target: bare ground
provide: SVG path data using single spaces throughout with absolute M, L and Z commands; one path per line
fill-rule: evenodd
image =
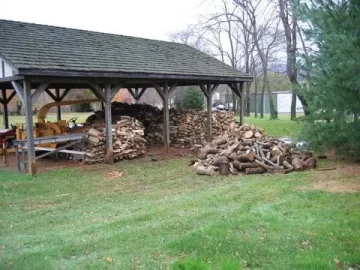
M 302 190 L 322 190 L 333 193 L 338 192 L 347 192 L 351 193 L 360 192 L 360 164 L 353 163 L 346 161 L 338 161 L 331 159 L 332 160 L 323 161 L 323 165 L 320 161 L 320 167 L 326 168 L 327 167 L 332 168 L 336 168 L 334 170 L 322 171 L 312 171 L 310 175 L 312 183 L 308 186 L 299 187 Z

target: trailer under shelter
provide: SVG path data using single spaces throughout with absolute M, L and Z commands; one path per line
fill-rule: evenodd
M 111 116 L 111 102 L 116 93 L 122 88 L 126 88 L 137 101 L 147 89 L 154 88 L 162 99 L 164 111 L 164 143 L 167 150 L 170 142 L 169 123 L 169 96 L 177 87 L 195 85 L 200 87 L 207 100 L 208 122 L 207 132 L 209 141 L 211 137 L 211 98 L 214 91 L 220 84 L 227 84 L 240 99 L 240 105 L 244 102 L 243 93 L 244 83 L 252 81 L 252 77 L 190 46 L 183 44 L 112 34 L 5 20 L 0 20 L 0 102 L 3 106 L 4 127 L 9 128 L 7 105 L 16 94 L 25 108 L 25 118 L 27 134 L 26 140 L 27 154 L 26 160 L 28 172 L 32 174 L 36 174 L 36 161 L 33 129 L 32 106 L 41 93 L 45 92 L 55 101 L 59 102 L 73 89 L 90 89 L 104 104 L 105 114 L 107 157 L 107 163 L 113 163 L 112 121 Z M 240 120 L 242 123 L 244 106 L 241 106 Z M 58 107 L 58 119 L 61 119 L 61 113 Z

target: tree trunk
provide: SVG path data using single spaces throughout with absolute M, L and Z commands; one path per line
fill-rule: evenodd
M 257 79 L 258 78 L 254 77 L 254 86 L 255 98 L 254 103 L 255 101 L 255 118 L 259 117 L 258 116 L 258 84 Z
M 264 103 L 265 93 L 266 81 L 265 74 L 263 74 L 263 82 L 261 92 L 260 109 L 260 118 L 264 118 Z
M 273 99 L 272 90 L 270 88 L 268 80 L 266 80 L 266 85 L 269 98 L 270 115 L 270 119 L 278 119 L 277 110 L 275 107 L 274 101 Z
M 293 87 L 292 94 L 291 109 L 291 119 L 293 122 L 296 118 L 296 94 L 294 90 L 294 85 Z

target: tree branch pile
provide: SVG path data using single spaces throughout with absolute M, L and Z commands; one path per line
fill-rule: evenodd
M 210 143 L 203 145 L 195 145 L 194 149 L 197 153 L 197 159 L 191 161 L 188 165 L 193 165 L 197 173 L 201 175 L 213 175 L 217 170 L 220 175 L 235 174 L 241 173 L 246 174 L 279 173 L 284 174 L 289 172 L 315 168 L 316 164 L 316 160 L 313 156 L 312 152 L 308 151 L 293 151 L 289 145 L 280 140 L 273 137 L 266 136 L 263 130 L 257 128 L 253 125 L 244 125 L 232 134 L 218 137 Z
M 142 156 L 146 153 L 146 141 L 144 138 L 144 128 L 141 122 L 131 117 L 123 116 L 119 118 L 116 124 L 112 125 L 112 131 L 114 155 L 114 161 L 125 159 L 133 159 Z M 88 130 L 88 137 L 86 143 L 85 163 L 87 164 L 100 163 L 104 161 L 106 150 L 106 134 L 104 125 L 98 123 Z

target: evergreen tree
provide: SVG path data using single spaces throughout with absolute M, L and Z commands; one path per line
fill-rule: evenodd
M 204 106 L 204 97 L 202 93 L 199 89 L 192 87 L 188 87 L 185 91 L 183 95 L 179 95 L 179 97 L 175 98 L 175 104 L 177 108 L 192 109 L 197 109 L 202 110 Z
M 303 131 L 303 138 L 309 141 L 314 149 L 335 149 L 338 153 L 348 155 L 355 159 L 360 161 L 360 122 L 358 118 L 360 111 L 360 3 L 356 0 L 314 0 L 309 4 L 303 4 L 302 9 L 302 19 L 311 26 L 305 33 L 308 39 L 312 42 L 314 51 L 305 61 L 311 69 L 305 93 L 309 105 L 310 115 Z

